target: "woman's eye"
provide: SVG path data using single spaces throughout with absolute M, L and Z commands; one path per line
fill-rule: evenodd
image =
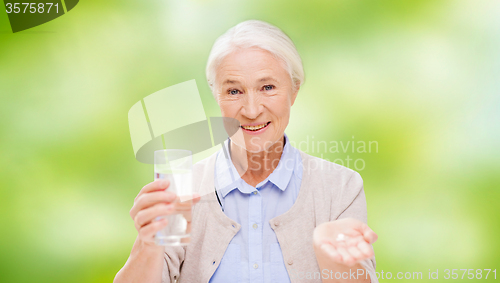
M 240 92 L 239 91 L 235 89 L 232 89 L 227 92 L 232 95 L 236 95 Z
M 271 90 L 275 88 L 275 86 L 271 85 L 266 85 L 262 88 L 267 91 Z

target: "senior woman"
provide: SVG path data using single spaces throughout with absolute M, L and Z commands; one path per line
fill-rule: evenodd
M 130 212 L 139 233 L 127 262 L 115 277 L 115 282 L 368 282 L 376 282 L 374 254 L 371 245 L 378 237 L 366 224 L 366 204 L 361 176 L 352 170 L 311 156 L 292 147 L 285 133 L 291 110 L 304 79 L 302 63 L 293 43 L 280 29 L 265 22 L 252 20 L 239 23 L 216 40 L 209 57 L 206 72 L 209 84 L 223 116 L 236 119 L 240 125 L 238 131 L 225 142 L 223 149 L 210 157 L 194 165 L 193 176 L 197 192 L 191 224 L 191 241 L 187 246 L 163 247 L 154 245 L 154 234 L 167 225 L 166 220 L 155 221 L 156 217 L 172 213 L 176 196 L 167 190 L 169 182 L 160 180 L 147 184 L 139 193 Z

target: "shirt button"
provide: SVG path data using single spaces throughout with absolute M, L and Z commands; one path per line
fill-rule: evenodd
M 256 228 L 257 230 L 258 226 L 257 224 L 253 224 L 252 226 L 255 230 Z
M 253 194 L 256 195 L 257 193 L 257 191 L 254 191 Z
M 288 262 L 289 265 L 292 265 L 293 264 L 293 260 L 291 259 L 289 259 Z
M 274 224 L 275 226 L 279 226 L 280 223 L 277 221 L 275 221 Z
M 258 264 L 254 264 L 253 267 L 254 269 L 258 269 Z

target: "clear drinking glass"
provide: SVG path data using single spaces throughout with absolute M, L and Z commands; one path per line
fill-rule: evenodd
M 170 149 L 165 150 L 158 150 L 154 152 L 154 179 L 166 179 L 170 181 L 170 185 L 167 190 L 175 193 L 178 197 L 174 203 L 175 207 L 173 214 L 161 217 L 157 219 L 165 218 L 169 221 L 167 227 L 159 231 L 155 236 L 155 243 L 158 245 L 168 246 L 175 245 L 185 245 L 189 243 L 190 239 L 190 228 L 187 223 L 191 221 L 192 211 L 192 152 L 188 150 Z

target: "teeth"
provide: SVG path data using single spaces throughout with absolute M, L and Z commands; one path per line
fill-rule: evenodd
M 261 125 L 255 126 L 243 126 L 241 127 L 247 130 L 255 131 L 260 129 L 263 128 L 269 124 L 269 122 Z

